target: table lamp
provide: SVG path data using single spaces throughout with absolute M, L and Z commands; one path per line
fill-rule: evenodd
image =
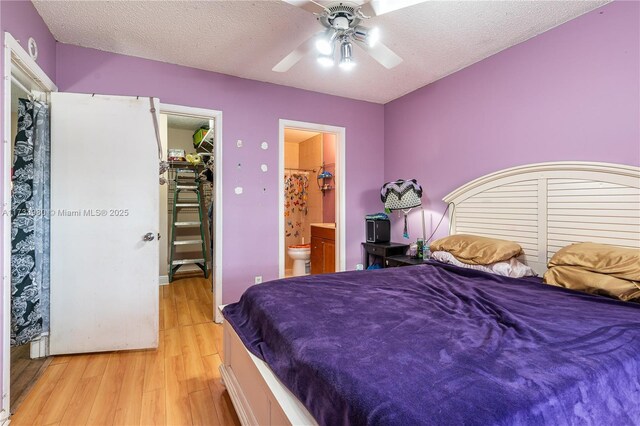
M 399 210 L 403 211 L 404 215 L 404 230 L 403 234 L 404 238 L 409 238 L 407 226 L 407 215 L 411 209 L 416 207 L 421 206 L 422 188 L 414 178 L 409 180 L 398 180 L 385 183 L 381 189 L 381 199 L 384 204 L 386 210 L 390 211 Z

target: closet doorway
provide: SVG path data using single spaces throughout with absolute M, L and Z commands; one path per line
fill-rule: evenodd
M 160 129 L 164 158 L 168 163 L 168 170 L 163 176 L 166 183 L 160 186 L 160 221 L 161 237 L 159 277 L 161 285 L 170 285 L 179 280 L 190 280 L 189 287 L 193 290 L 173 306 L 161 306 L 161 313 L 168 322 L 189 317 L 193 320 L 222 321 L 215 307 L 221 304 L 220 268 L 222 244 L 221 225 L 221 172 L 220 168 L 221 144 L 221 111 L 162 104 L 160 110 Z M 202 312 L 203 301 L 212 307 L 210 312 Z
M 3 268 L 5 272 L 3 279 L 3 296 L 2 383 L 3 395 L 0 413 L 0 423 L 4 422 L 15 410 L 51 360 L 46 356 L 49 332 L 48 299 L 49 288 L 48 273 L 48 245 L 44 237 L 48 238 L 48 219 L 46 212 L 49 195 L 48 175 L 50 144 L 48 118 L 48 93 L 58 91 L 55 85 L 29 55 L 10 34 L 5 33 L 4 96 L 3 138 L 5 142 L 3 152 L 2 172 L 3 192 Z M 16 263 L 20 260 L 35 262 L 31 275 L 11 274 L 11 255 L 16 254 Z M 18 305 L 25 307 L 21 322 L 12 328 L 12 309 L 15 297 L 20 297 Z M 33 227 L 16 227 L 17 232 L 11 230 L 14 214 L 27 219 L 31 218 Z M 16 191 L 16 199 L 12 200 L 13 185 L 26 189 L 31 198 L 22 198 L 22 191 Z M 20 148 L 16 150 L 16 139 L 20 139 Z
M 279 276 L 283 278 L 293 276 L 336 272 L 345 270 L 345 234 L 344 230 L 345 216 L 344 206 L 345 164 L 345 128 L 339 127 L 280 119 L 279 155 L 279 215 L 280 219 L 279 234 Z

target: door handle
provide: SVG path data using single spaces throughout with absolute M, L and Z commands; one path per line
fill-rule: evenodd
M 154 233 L 150 232 L 146 234 L 145 234 L 143 238 L 144 241 L 152 241 L 156 238 L 155 237 Z

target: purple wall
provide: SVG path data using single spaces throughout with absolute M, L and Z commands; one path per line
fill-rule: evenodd
M 636 2 L 614 2 L 511 48 L 385 105 L 385 180 L 416 177 L 425 190 L 428 227 L 430 212 L 436 224 L 444 207 L 443 196 L 470 180 L 501 169 L 524 164 L 549 161 L 576 160 L 640 165 L 640 101 L 639 30 L 640 4 Z M 412 240 L 420 233 L 419 214 L 413 212 L 410 216 L 410 231 Z M 401 220 L 394 215 L 394 240 L 402 240 Z M 445 235 L 447 226 L 445 222 L 437 235 Z
M 108 94 L 151 96 L 160 97 L 160 102 L 223 110 L 223 215 L 224 219 L 223 252 L 223 301 L 227 303 L 237 300 L 245 289 L 254 283 L 254 275 L 262 275 L 266 281 L 278 277 L 278 142 L 279 118 L 346 127 L 347 182 L 346 187 L 346 265 L 351 270 L 360 260 L 360 242 L 364 239 L 363 215 L 380 209 L 375 195 L 383 177 L 384 106 L 193 69 L 58 43 L 57 58 L 57 81 L 60 91 Z M 234 193 L 235 186 L 242 186 L 245 192 L 239 196 Z M 259 149 L 262 141 L 269 142 L 269 150 Z M 263 162 L 270 167 L 266 174 L 259 169 Z M 235 147 L 238 139 L 245 141 L 242 148 Z
M 56 78 L 56 42 L 46 25 L 38 13 L 30 0 L 6 1 L 0 1 L 0 23 L 4 38 L 4 31 L 10 32 L 14 38 L 18 40 L 23 47 L 27 50 L 27 45 L 29 37 L 33 37 L 37 43 L 38 49 L 38 57 L 37 62 L 47 75 L 55 82 Z
M 9 32 L 26 50 L 29 37 L 33 37 L 37 44 L 39 52 L 37 63 L 55 83 L 56 51 L 56 42 L 31 2 L 27 0 L 19 1 L 0 1 L 0 34 L 3 40 L 2 45 L 4 47 L 4 31 Z M 4 316 L 3 311 L 4 302 L 2 292 L 0 292 L 0 332 L 4 329 L 3 320 Z M 0 367 L 0 395 L 4 394 L 3 383 L 3 372 Z M 4 76 L 4 48 L 0 57 L 0 68 Z M 0 341 L 0 366 L 3 353 L 4 336 Z M 4 99 L 4 85 L 0 83 L 0 99 Z M 4 102 L 0 102 L 0 117 L 4 117 Z M 2 221 L 0 221 L 0 234 L 3 235 L 10 230 L 3 229 Z M 3 123 L 4 119 L 0 118 L 0 134 L 4 135 Z M 0 164 L 4 163 L 3 150 L 0 150 Z M 0 276 L 9 273 L 2 270 L 3 266 L 0 261 Z M 3 258 L 3 248 L 0 244 L 0 259 Z M 0 191 L 0 201 L 4 203 L 3 197 Z M 4 184 L 0 175 L 0 184 Z

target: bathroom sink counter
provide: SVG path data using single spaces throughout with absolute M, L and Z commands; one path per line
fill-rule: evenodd
M 335 223 L 311 223 L 310 227 L 318 227 L 331 229 L 335 229 L 336 225 Z

